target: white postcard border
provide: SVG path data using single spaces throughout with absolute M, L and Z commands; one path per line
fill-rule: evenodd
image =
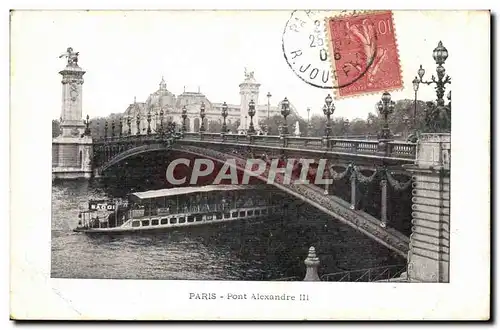
M 16 97 L 29 97 L 15 90 L 16 79 L 21 77 L 11 76 L 11 183 L 11 317 L 23 319 L 279 319 L 484 319 L 489 316 L 490 254 L 490 169 L 489 164 L 490 86 L 489 13 L 470 13 L 469 26 L 461 26 L 460 37 L 465 45 L 462 51 L 455 50 L 448 61 L 455 64 L 454 69 L 446 66 L 452 80 L 454 109 L 453 114 L 451 193 L 450 284 L 364 283 L 248 282 L 236 281 L 80 280 L 50 279 L 50 269 L 51 141 L 50 124 L 42 124 L 51 119 L 37 110 L 36 104 L 30 109 L 16 109 Z M 189 300 L 189 292 L 215 292 L 218 296 L 229 292 L 309 294 L 309 302 L 200 300 Z

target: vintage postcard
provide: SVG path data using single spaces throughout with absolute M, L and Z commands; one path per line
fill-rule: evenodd
M 10 11 L 11 156 L 11 319 L 127 320 L 488 320 L 490 304 L 489 132 L 490 82 L 490 13 L 486 11 L 288 10 L 136 10 Z

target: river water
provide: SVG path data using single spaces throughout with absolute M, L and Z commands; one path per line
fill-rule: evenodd
M 88 199 L 122 197 L 132 189 L 115 184 L 111 185 L 98 181 L 77 180 L 54 182 L 52 190 L 52 232 L 51 277 L 62 278 L 126 279 L 186 279 L 209 280 L 269 280 L 290 277 L 303 277 L 305 273 L 304 261 L 310 245 L 315 247 L 321 263 L 319 270 L 320 275 L 329 273 L 405 263 L 405 260 L 384 247 L 345 225 L 296 200 L 290 200 L 299 208 L 281 220 L 268 219 L 259 224 L 252 225 L 237 223 L 214 227 L 210 225 L 164 233 L 123 235 L 115 237 L 101 236 L 93 237 L 71 231 L 78 223 L 78 211 L 86 208 Z

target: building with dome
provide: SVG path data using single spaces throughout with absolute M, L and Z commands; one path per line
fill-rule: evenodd
M 187 132 L 198 132 L 200 128 L 200 108 L 203 102 L 205 106 L 205 114 L 204 125 L 206 130 L 210 130 L 210 124 L 214 122 L 223 124 L 222 111 L 223 102 L 212 102 L 199 90 L 195 92 L 184 90 L 182 94 L 176 96 L 167 89 L 167 84 L 162 76 L 158 90 L 149 95 L 145 102 L 137 102 L 134 96 L 134 102 L 129 105 L 124 113 L 125 122 L 122 127 L 122 133 L 127 134 L 129 130 L 128 123 L 130 123 L 130 133 L 136 135 L 139 129 L 139 134 L 146 134 L 148 126 L 148 115 L 151 119 L 150 126 L 153 133 L 160 127 L 161 117 L 163 112 L 163 123 L 174 122 L 179 126 L 183 124 L 182 113 L 184 106 L 187 111 L 186 128 Z M 254 127 L 259 134 L 265 133 L 258 123 L 263 119 L 281 114 L 281 104 L 270 105 L 270 93 L 266 104 L 259 104 L 259 90 L 260 84 L 255 80 L 253 72 L 247 73 L 245 70 L 245 79 L 240 85 L 240 104 L 228 104 L 228 114 L 226 121 L 228 128 L 238 123 L 238 131 L 232 133 L 246 134 L 250 123 L 250 118 L 248 114 L 248 105 L 251 100 L 255 102 L 256 113 L 253 119 Z M 295 112 L 294 106 L 290 104 L 290 111 Z

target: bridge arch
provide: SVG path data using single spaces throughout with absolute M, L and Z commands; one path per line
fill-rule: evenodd
M 323 212 L 344 223 L 352 227 L 356 230 L 378 242 L 392 250 L 405 258 L 409 249 L 409 238 L 390 227 L 382 228 L 378 219 L 361 210 L 353 210 L 349 203 L 334 195 L 324 195 L 324 190 L 312 184 L 288 184 L 280 183 L 279 180 L 274 180 L 271 184 L 275 187 L 295 197 L 300 199 Z M 129 158 L 145 153 L 166 150 L 190 154 L 194 156 L 206 158 L 221 164 L 225 163 L 227 159 L 233 159 L 237 160 L 236 166 L 237 170 L 243 173 L 250 173 L 251 171 L 245 169 L 246 160 L 237 155 L 228 154 L 210 149 L 189 145 L 173 145 L 161 143 L 152 143 L 150 144 L 138 146 L 119 153 L 112 158 L 101 167 L 101 173 L 112 166 Z M 255 177 L 262 181 L 267 182 L 267 176 L 261 175 Z
M 138 146 L 124 151 L 119 153 L 113 157 L 103 165 L 99 169 L 100 174 L 105 171 L 109 168 L 129 158 L 142 154 L 156 151 L 171 150 L 169 146 L 162 143 L 153 143 L 155 144 L 150 144 Z

